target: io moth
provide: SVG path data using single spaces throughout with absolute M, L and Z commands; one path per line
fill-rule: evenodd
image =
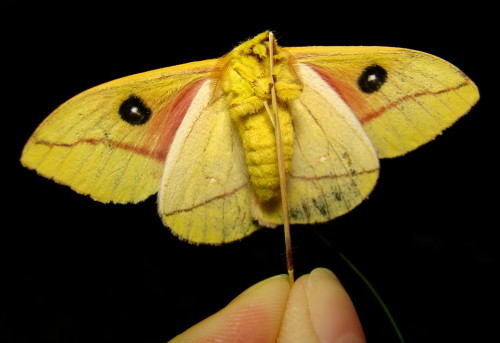
M 222 58 L 184 64 L 125 77 L 90 89 L 72 98 L 55 110 L 35 131 L 24 148 L 20 162 L 25 166 L 100 202 L 137 203 L 158 192 L 158 210 L 163 223 L 181 238 L 190 242 L 216 244 L 241 239 L 262 226 L 273 227 L 283 223 L 280 201 L 278 166 L 276 160 L 276 142 L 271 117 L 266 113 L 265 104 L 271 101 L 270 85 L 274 83 L 288 191 L 289 218 L 292 224 L 316 223 L 328 221 L 353 209 L 372 191 L 379 173 L 379 159 L 400 156 L 433 139 L 468 111 L 480 99 L 477 87 L 468 77 L 450 63 L 429 54 L 406 49 L 382 47 L 281 47 L 268 41 L 268 33 L 264 32 L 238 46 Z M 274 64 L 273 76 L 268 67 L 271 60 Z

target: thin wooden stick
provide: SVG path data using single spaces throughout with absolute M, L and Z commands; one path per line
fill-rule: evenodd
M 281 133 L 276 94 L 274 78 L 274 36 L 272 32 L 269 32 L 269 50 L 270 60 L 271 90 L 272 112 L 273 112 L 277 152 L 279 172 L 280 181 L 281 201 L 282 207 L 285 242 L 286 250 L 286 259 L 290 285 L 293 286 L 294 280 L 294 268 L 290 230 L 289 217 L 288 203 L 286 181 L 286 175 L 283 150 L 281 137 Z

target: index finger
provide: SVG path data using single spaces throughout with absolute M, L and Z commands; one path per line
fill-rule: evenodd
M 276 343 L 282 317 L 290 288 L 288 279 L 286 275 L 279 275 L 262 281 L 254 285 L 239 295 L 223 309 L 192 327 L 169 342 L 170 343 L 208 343 L 221 342 Z

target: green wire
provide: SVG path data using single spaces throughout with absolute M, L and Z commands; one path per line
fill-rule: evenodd
M 339 255 L 347 264 L 361 279 L 366 285 L 375 297 L 385 313 L 393 327 L 401 343 L 405 342 L 403 337 L 394 319 L 389 310 L 378 293 L 368 280 L 364 276 L 346 256 L 339 251 L 336 251 Z M 315 229 L 312 230 L 323 240 L 328 247 L 332 248 L 331 243 L 319 232 Z

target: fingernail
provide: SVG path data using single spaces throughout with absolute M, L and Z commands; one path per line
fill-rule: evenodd
M 366 341 L 357 314 L 347 293 L 334 273 L 327 269 L 323 268 L 317 268 L 310 273 L 307 286 L 307 293 L 310 309 L 311 321 L 315 331 L 322 343 L 361 343 Z
M 315 276 L 324 277 L 332 277 L 337 280 L 339 280 L 338 279 L 335 274 L 331 271 L 329 269 L 320 267 L 315 269 L 310 273 L 311 275 L 314 274 Z

